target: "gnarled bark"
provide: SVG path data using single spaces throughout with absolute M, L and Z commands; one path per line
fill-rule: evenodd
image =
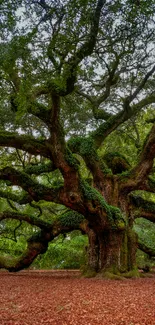
M 138 248 L 143 251 L 143 252 L 147 254 L 151 257 L 155 257 L 155 248 L 147 246 L 146 244 L 139 239 L 138 242 Z
M 49 240 L 52 239 L 50 233 L 42 231 L 37 234 L 34 235 L 28 240 L 26 249 L 21 256 L 17 257 L 4 256 L 0 256 L 0 268 L 4 268 L 11 272 L 16 272 L 21 270 L 30 266 L 34 259 L 40 254 L 42 254 L 46 252 L 48 245 Z
M 105 273 L 105 272 L 109 272 L 115 274 L 126 273 L 135 269 L 136 265 L 136 260 L 135 256 L 137 248 L 137 237 L 135 233 L 130 230 L 120 231 L 112 230 L 108 231 L 104 231 L 101 233 L 95 233 L 92 229 L 87 232 L 89 240 L 88 255 L 88 270 Z

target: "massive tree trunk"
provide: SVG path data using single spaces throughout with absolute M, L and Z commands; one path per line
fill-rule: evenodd
M 106 230 L 102 232 L 94 232 L 91 228 L 88 232 L 89 243 L 88 252 L 88 270 L 95 272 L 108 272 L 116 274 L 126 273 L 130 271 L 135 270 L 136 266 L 136 259 L 137 241 L 137 237 L 132 229 L 128 228 L 122 231 L 112 230 Z

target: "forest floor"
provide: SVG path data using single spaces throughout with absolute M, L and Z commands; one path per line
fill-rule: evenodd
M 0 324 L 3 325 L 98 325 L 155 325 L 155 277 L 149 278 L 143 278 L 119 280 L 91 279 L 81 278 L 78 271 L 23 271 L 16 273 L 11 273 L 0 271 Z

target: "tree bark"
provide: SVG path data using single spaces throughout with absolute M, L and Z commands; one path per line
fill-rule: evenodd
M 88 232 L 89 243 L 88 252 L 88 270 L 99 272 L 104 272 L 102 273 L 108 272 L 116 274 L 126 273 L 135 269 L 136 265 L 137 235 L 130 229 L 125 229 L 124 231 L 106 230 L 100 233 L 95 233 L 91 228 Z

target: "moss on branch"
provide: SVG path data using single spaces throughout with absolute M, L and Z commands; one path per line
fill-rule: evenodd
M 139 195 L 130 195 L 130 201 L 133 207 L 133 214 L 135 219 L 138 218 L 143 218 L 148 220 L 152 222 L 155 222 L 155 202 L 150 201 L 143 198 Z
M 85 199 L 88 201 L 90 201 L 91 205 L 94 209 L 95 216 L 97 212 L 97 211 L 101 210 L 105 213 L 107 217 L 107 221 L 106 222 L 108 227 L 109 227 L 112 229 L 124 230 L 126 225 L 125 226 L 125 221 L 119 208 L 107 204 L 107 203 L 101 194 L 95 189 L 90 186 L 89 185 L 87 182 L 82 180 L 80 186 L 81 186 L 81 190 L 83 194 Z M 90 212 L 91 214 L 91 210 L 90 208 Z M 102 217 L 105 218 L 105 217 L 106 216 Z
M 2 131 L 4 132 L 0 132 L 0 146 L 9 147 L 11 147 L 25 151 L 34 155 L 40 155 L 47 158 L 50 158 L 50 154 L 51 156 L 49 149 L 47 148 L 45 140 L 38 140 L 33 137 L 25 135 L 20 135 L 13 133 Z
M 58 220 L 59 220 L 63 228 L 64 227 L 73 227 L 73 229 L 75 229 L 81 225 L 79 224 L 85 220 L 83 219 L 85 219 L 83 215 L 78 213 L 79 212 L 74 211 L 70 211 L 70 210 L 60 216 Z
M 29 194 L 25 193 L 18 195 L 8 191 L 7 192 L 3 191 L 0 191 L 0 196 L 1 198 L 5 198 L 13 201 L 16 202 L 21 205 L 25 204 L 30 203 L 32 202 L 32 198 Z
M 74 167 L 75 170 L 78 170 L 79 166 L 79 162 L 68 147 L 66 149 L 65 158 L 70 167 Z
M 119 113 L 115 115 L 110 117 L 106 122 L 101 124 L 96 130 L 91 133 L 92 138 L 94 139 L 95 145 L 98 148 L 102 143 L 105 138 L 121 124 L 124 122 L 125 118 L 124 112 L 119 112 Z
M 36 165 L 37 164 L 27 166 L 24 170 L 25 172 L 26 173 L 30 175 L 34 174 L 35 175 L 39 175 L 43 173 L 46 173 L 51 172 L 56 170 L 56 169 L 51 161 L 47 163 L 39 163 Z
M 23 215 L 9 211 L 4 213 L 5 214 L 0 214 L 0 220 L 2 220 L 9 217 L 14 219 L 23 220 L 33 225 L 40 227 L 42 230 L 36 233 L 30 237 L 27 241 L 27 248 L 19 257 L 13 258 L 9 256 L 0 256 L 0 268 L 4 268 L 11 272 L 16 272 L 21 270 L 30 266 L 34 259 L 40 254 L 45 253 L 48 247 L 48 243 L 56 237 L 61 233 L 69 232 L 75 229 L 82 229 L 84 232 L 84 228 L 80 225 L 84 222 L 84 217 L 78 213 L 74 211 L 68 211 L 57 219 L 52 222 L 53 223 L 48 223 L 35 217 L 28 216 L 23 214 Z
M 144 142 L 143 148 L 139 158 L 139 160 L 138 164 L 134 167 L 132 171 L 134 180 L 135 180 L 135 183 L 140 185 L 145 182 L 144 181 L 148 179 L 148 176 L 152 170 L 155 156 L 155 125 L 153 125 L 151 129 Z
M 103 159 L 106 163 L 108 167 L 112 170 L 113 174 L 122 174 L 124 172 L 129 171 L 130 167 L 131 169 L 130 165 L 127 160 L 123 155 L 118 152 L 109 152 L 103 156 Z
M 132 204 L 136 207 L 141 208 L 139 209 L 143 209 L 147 212 L 151 212 L 155 213 L 155 202 L 150 201 L 143 198 L 139 195 L 130 195 L 130 200 Z
M 147 254 L 151 257 L 155 257 L 155 245 L 154 247 L 148 246 L 143 242 L 139 239 L 138 240 L 138 248 Z
M 155 179 L 154 181 L 153 177 L 149 176 L 151 177 L 148 177 L 148 184 L 151 191 L 151 192 L 155 193 Z
M 40 184 L 32 179 L 30 176 L 23 172 L 18 171 L 15 169 L 11 167 L 7 167 L 1 170 L 0 171 L 0 178 L 1 180 L 10 181 L 12 185 L 16 185 L 19 186 L 27 192 L 28 192 L 31 197 L 36 201 L 43 200 L 52 201 L 56 203 L 61 203 L 59 197 L 60 192 L 61 190 L 61 186 L 57 188 L 55 187 L 50 187 L 50 188 Z
M 50 229 L 52 227 L 51 223 L 45 221 L 34 216 L 26 214 L 20 212 L 8 211 L 4 211 L 0 213 L 0 221 L 4 220 L 5 219 L 13 219 L 17 220 L 24 221 L 30 224 L 38 227 L 42 229 Z
M 30 266 L 34 259 L 40 254 L 41 254 L 45 253 L 48 247 L 48 242 L 53 239 L 53 235 L 48 231 L 39 231 L 39 232 L 30 237 L 27 242 L 27 247 L 26 249 L 21 256 L 13 258 L 9 256 L 0 256 L 0 268 L 4 268 L 11 272 L 16 272 L 21 270 Z
M 77 153 L 83 157 L 84 159 L 87 158 L 91 160 L 98 160 L 98 156 L 94 145 L 94 140 L 90 137 L 74 137 L 69 140 L 68 145 L 72 152 Z

